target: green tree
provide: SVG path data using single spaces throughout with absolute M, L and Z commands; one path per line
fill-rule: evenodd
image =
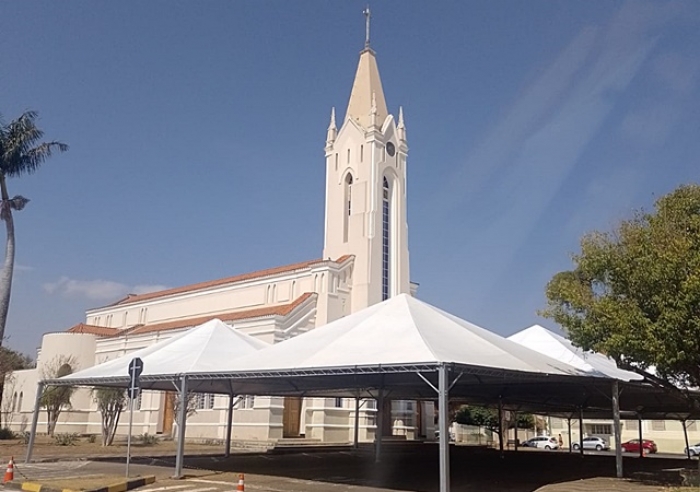
M 102 446 L 110 446 L 113 442 L 121 414 L 127 404 L 126 391 L 122 388 L 105 388 L 95 388 L 93 391 L 93 398 L 101 415 Z
M 71 408 L 71 398 L 74 391 L 74 387 L 64 386 L 49 386 L 45 388 L 40 400 L 40 406 L 46 409 L 47 413 L 47 434 L 52 437 L 54 433 L 57 421 L 60 414 L 63 410 Z M 54 379 L 66 376 L 72 373 L 75 365 L 75 360 L 73 356 L 57 356 L 46 364 L 42 370 L 42 379 Z
M 3 420 L 0 422 L 0 426 L 11 424 L 13 400 L 13 394 L 15 386 L 15 379 L 13 371 L 27 369 L 34 367 L 34 363 L 31 357 L 9 348 L 0 346 L 0 400 L 2 403 L 0 414 Z M 8 396 L 3 398 L 6 389 L 9 390 Z
M 541 314 L 559 323 L 566 331 L 574 344 L 586 350 L 593 350 L 607 354 L 623 366 L 643 371 L 654 365 L 657 374 L 666 385 L 700 386 L 700 185 L 685 185 L 658 199 L 652 212 L 637 211 L 631 218 L 622 221 L 609 232 L 590 232 L 581 239 L 581 251 L 573 256 L 574 269 L 556 274 L 546 286 L 547 307 Z
M 464 405 L 456 412 L 455 421 L 460 424 L 479 426 L 484 427 L 495 433 L 499 432 L 498 410 L 478 406 Z M 515 428 L 517 418 L 518 429 L 533 429 L 535 426 L 535 419 L 533 415 L 526 413 L 504 412 L 504 420 L 503 424 L 505 429 Z
M 19 194 L 10 198 L 7 186 L 7 179 L 34 173 L 46 159 L 50 157 L 55 150 L 62 152 L 68 150 L 68 145 L 57 141 L 40 142 L 44 134 L 35 124 L 38 114 L 33 111 L 28 111 L 12 122 L 4 125 L 0 119 L 0 219 L 5 222 L 7 236 L 5 258 L 0 278 L 0 346 L 3 341 L 7 316 L 9 309 L 15 254 L 15 234 L 13 218 L 13 211 L 19 211 L 24 208 L 29 200 Z

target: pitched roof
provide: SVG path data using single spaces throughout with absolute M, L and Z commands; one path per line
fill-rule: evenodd
M 228 284 L 249 280 L 266 277 L 282 273 L 291 272 L 308 268 L 314 265 L 323 263 L 330 260 L 317 259 L 268 269 L 254 272 L 247 273 L 215 280 L 207 281 L 160 291 L 136 295 L 130 294 L 125 298 L 111 305 L 112 306 L 124 305 L 168 296 L 201 290 Z M 348 260 L 353 255 L 344 255 L 333 262 L 340 264 Z
M 79 323 L 70 328 L 66 331 L 70 333 L 93 334 L 99 336 L 110 336 L 118 334 L 120 331 L 119 329 L 115 328 L 102 327 L 98 326 Z
M 285 304 L 272 306 L 268 306 L 235 312 L 221 313 L 152 324 L 140 325 L 135 327 L 129 331 L 129 335 L 137 335 L 154 332 L 164 331 L 195 326 L 200 325 L 213 319 L 218 319 L 224 322 L 271 316 L 286 316 L 310 298 L 317 295 L 314 293 L 304 293 L 292 302 Z

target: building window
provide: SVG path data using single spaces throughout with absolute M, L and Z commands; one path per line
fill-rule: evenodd
M 215 396 L 214 394 L 204 393 L 196 393 L 196 410 L 204 410 L 213 409 Z
M 12 398 L 12 412 L 13 412 L 17 411 L 17 400 L 18 396 L 17 392 L 15 392 Z
M 337 172 L 338 168 L 338 153 L 336 153 L 335 156 L 335 169 Z
M 342 398 L 335 398 L 334 405 L 337 408 L 343 408 L 344 406 L 344 399 Z
M 666 430 L 665 421 L 663 420 L 653 420 L 652 423 L 652 430 L 657 431 L 664 431 Z
M 348 149 L 347 152 L 347 164 L 351 163 L 350 162 L 350 149 Z
M 236 406 L 237 409 L 252 409 L 254 408 L 255 400 L 255 396 L 249 395 L 241 395 L 239 400 Z
M 360 148 L 360 162 L 363 162 L 364 153 L 363 150 L 363 145 L 361 145 Z
M 23 392 L 20 392 L 19 397 L 17 401 L 17 412 L 21 412 L 22 408 L 23 394 Z
M 349 224 L 350 216 L 352 212 L 352 191 L 353 179 L 352 175 L 348 173 L 345 179 L 344 188 L 344 208 L 343 215 L 344 213 L 343 222 L 343 241 L 346 242 L 348 241 L 349 231 Z
M 590 434 L 597 435 L 612 435 L 612 426 L 609 424 L 592 424 L 590 427 Z
M 388 299 L 390 288 L 389 282 L 390 242 L 390 193 L 389 184 L 385 176 L 383 182 L 383 193 L 382 208 L 383 212 L 382 225 L 382 300 Z

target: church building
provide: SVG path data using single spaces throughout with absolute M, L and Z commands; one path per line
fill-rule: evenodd
M 369 35 L 360 56 L 345 114 L 338 121 L 332 108 L 325 141 L 326 176 L 324 241 L 322 255 L 317 259 L 140 295 L 130 295 L 110 305 L 87 310 L 84 322 L 62 332 L 44 334 L 37 358 L 37 369 L 16 372 L 12 384 L 6 386 L 3 405 L 5 422 L 14 430 L 23 430 L 31 419 L 37 381 L 50 375 L 56 363 L 69 361 L 77 371 L 159 342 L 215 318 L 272 345 L 404 292 L 414 295 L 418 285 L 410 282 L 406 196 L 408 146 L 402 108 L 396 117 L 389 113 L 374 51 L 369 47 Z M 239 440 L 277 441 L 284 438 L 302 438 L 333 442 L 352 441 L 355 403 L 341 398 L 288 398 L 250 396 L 241 398 L 233 413 L 233 438 Z M 360 408 L 360 439 L 373 440 L 376 414 L 379 410 L 391 424 L 384 432 L 411 439 L 434 438 L 434 404 L 409 401 L 387 401 L 385 407 L 377 410 L 375 400 L 366 400 Z M 174 421 L 173 393 L 145 390 L 136 403 L 134 433 L 171 435 Z M 187 432 L 188 439 L 224 439 L 228 397 L 200 393 L 195 397 L 197 412 L 188 419 Z M 100 417 L 90 391 L 82 388 L 73 394 L 72 408 L 61 413 L 55 432 L 100 434 Z M 42 411 L 39 418 L 40 431 L 46 428 L 46 412 Z M 117 433 L 126 433 L 124 422 Z

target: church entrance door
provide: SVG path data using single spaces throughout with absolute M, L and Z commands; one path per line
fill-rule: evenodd
M 284 401 L 283 420 L 283 438 L 296 437 L 300 437 L 300 423 L 301 417 L 302 399 L 298 397 L 285 397 Z
M 172 435 L 173 426 L 174 420 L 174 402 L 177 395 L 173 392 L 165 392 L 164 399 L 162 427 L 162 431 L 163 435 Z

